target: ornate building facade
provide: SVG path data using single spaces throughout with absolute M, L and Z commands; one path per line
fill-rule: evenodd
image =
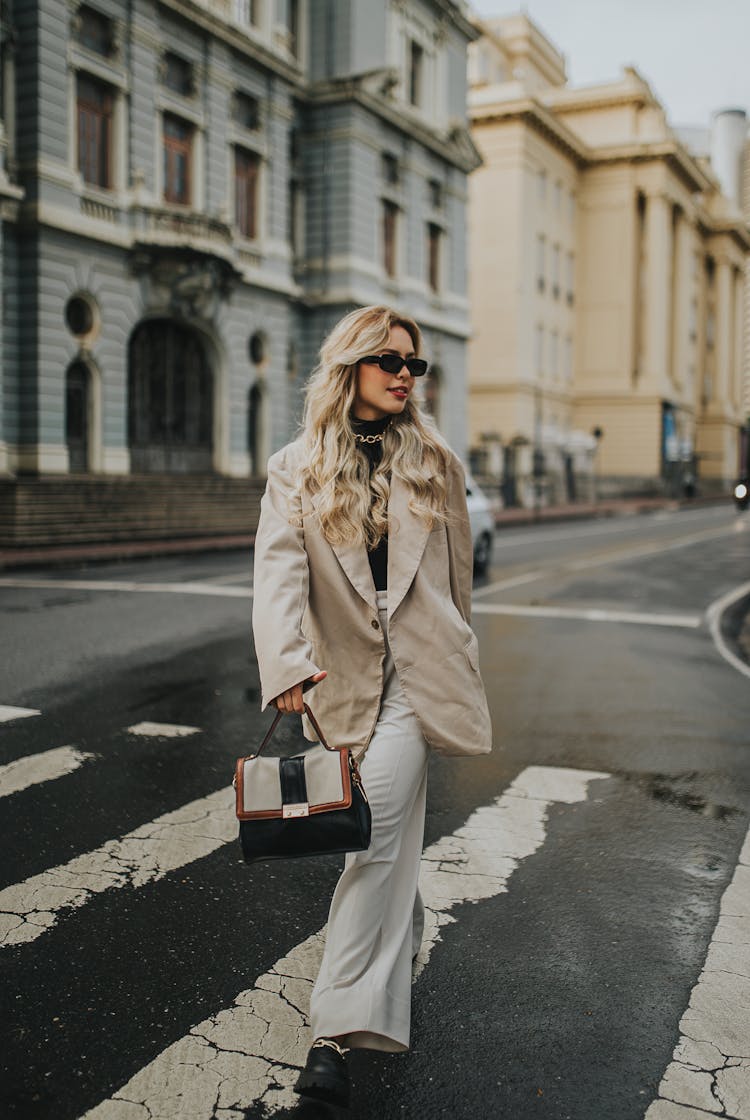
M 469 329 L 465 250 L 467 175 L 479 162 L 466 125 L 466 47 L 475 34 L 462 4 L 448 0 L 130 0 L 6 0 L 2 8 L 2 112 L 0 194 L 4 291 L 0 385 L 0 473 L 12 476 L 262 476 L 269 453 L 293 435 L 300 416 L 301 389 L 325 333 L 343 312 L 359 304 L 387 301 L 404 308 L 424 324 L 428 355 L 437 370 L 428 394 L 446 436 L 461 452 L 465 445 L 465 347 Z
M 472 134 L 485 163 L 470 181 L 471 300 L 475 331 L 470 350 L 470 431 L 475 460 L 502 479 L 508 501 L 562 500 L 606 494 L 665 493 L 677 495 L 726 487 L 739 470 L 743 423 L 743 286 L 750 244 L 747 224 L 736 204 L 724 195 L 710 162 L 693 156 L 668 125 L 663 109 L 644 80 L 633 68 L 611 83 L 577 89 L 568 86 L 563 56 L 525 15 L 480 24 L 483 35 L 470 49 L 470 114 Z

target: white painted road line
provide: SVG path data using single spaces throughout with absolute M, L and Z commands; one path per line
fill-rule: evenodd
M 659 614 L 611 610 L 594 608 L 584 609 L 547 606 L 530 606 L 514 604 L 497 604 L 475 603 L 472 607 L 472 613 L 556 619 L 569 619 L 591 622 L 622 623 L 695 629 L 701 627 L 702 619 L 700 615 Z
M 484 596 L 541 579 L 548 573 L 541 571 L 533 571 L 489 584 L 474 591 L 472 597 L 475 601 L 479 596 Z
M 0 581 L 0 587 L 20 589 L 54 589 L 135 593 L 178 594 L 241 598 L 252 598 L 252 590 L 248 588 L 225 586 L 207 583 L 189 582 L 141 583 L 132 581 L 80 580 L 57 580 L 2 577 Z
M 38 710 L 2 705 L 0 705 L 0 722 L 6 722 L 18 719 L 28 718 L 33 716 L 37 716 L 42 713 Z
M 0 798 L 19 792 L 34 785 L 56 779 L 75 770 L 95 755 L 82 752 L 71 746 L 63 746 L 34 755 L 21 758 L 0 767 Z
M 613 549 L 612 551 L 579 560 L 570 560 L 493 583 L 478 589 L 473 593 L 473 600 L 523 584 L 561 576 L 572 572 L 583 571 L 640 558 L 656 555 L 743 531 L 748 527 L 746 523 L 734 522 L 719 529 L 707 529 L 675 540 Z M 529 540 L 540 540 L 532 536 Z
M 631 533 L 638 528 L 648 528 L 650 522 L 657 521 L 663 525 L 668 520 L 681 524 L 691 520 L 714 517 L 726 518 L 727 508 L 721 507 L 715 510 L 694 510 L 662 511 L 629 517 L 602 518 L 593 522 L 575 522 L 575 526 L 572 530 L 568 524 L 560 523 L 558 528 L 543 529 L 538 525 L 529 529 L 520 530 L 509 526 L 502 529 L 495 537 L 493 549 L 505 549 L 528 544 L 551 543 L 601 536 L 614 536 L 624 533 Z
M 239 994 L 232 1006 L 195 1025 L 185 1037 L 171 1045 L 110 1098 L 86 1113 L 82 1120 L 196 1120 L 209 1117 L 239 1118 L 257 1103 L 265 1116 L 296 1103 L 292 1089 L 310 1042 L 308 1011 L 310 994 L 323 950 L 323 929 L 302 942 L 257 980 L 254 987 Z M 589 782 L 610 776 L 604 773 L 531 766 L 521 773 L 502 797 L 474 812 L 464 826 L 430 846 L 423 854 L 420 887 L 426 907 L 426 928 L 416 974 L 424 968 L 444 926 L 456 920 L 449 911 L 464 902 L 478 902 L 507 891 L 507 882 L 522 860 L 533 854 L 544 842 L 547 815 L 552 802 L 576 803 L 586 799 Z
M 739 531 L 743 531 L 748 526 L 734 522 L 720 529 L 707 529 L 684 537 L 658 544 L 637 546 L 616 551 L 609 555 L 597 556 L 570 562 L 562 566 L 563 571 L 580 571 L 661 554 L 735 534 Z
M 145 737 L 178 738 L 186 737 L 200 732 L 200 728 L 184 725 L 179 725 L 147 721 L 143 721 L 126 729 L 128 733 Z
M 646 1112 L 645 1120 L 704 1120 L 719 1113 L 724 1117 L 746 1120 L 750 1115 L 750 834 L 749 830 L 733 878 L 722 898 L 719 919 L 711 941 L 703 968 L 680 1024 L 681 1036 L 659 1087 L 659 1095 Z
M 220 585 L 249 583 L 253 577 L 249 570 L 245 572 L 226 574 L 224 575 L 207 577 L 205 582 L 210 585 Z
M 721 629 L 721 618 L 724 612 L 736 602 L 746 596 L 750 595 L 750 582 L 739 586 L 710 605 L 707 612 L 707 618 L 710 632 L 713 640 L 721 656 L 743 675 L 750 677 L 750 667 L 731 650 L 724 639 Z
M 0 947 L 31 942 L 55 925 L 60 912 L 82 906 L 95 894 L 127 886 L 138 887 L 163 877 L 169 872 L 205 856 L 237 837 L 237 823 L 234 813 L 234 790 L 227 788 L 195 801 L 141 826 L 118 840 L 111 840 L 99 848 L 0 891 Z

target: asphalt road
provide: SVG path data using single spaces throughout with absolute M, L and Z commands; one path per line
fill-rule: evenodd
M 407 1056 L 353 1054 L 354 1117 L 365 1120 L 425 1117 L 601 1120 L 683 1120 L 714 1115 L 747 1117 L 750 1083 L 750 673 L 736 655 L 750 583 L 750 518 L 724 507 L 501 532 L 497 535 L 492 570 L 475 588 L 475 620 L 497 747 L 486 759 L 432 761 L 422 888 L 433 915 L 413 990 L 413 1049 Z M 7 575 L 0 578 L 0 798 L 4 823 L 0 890 L 2 1115 L 27 1120 L 200 1120 L 335 1115 L 295 1106 L 289 1088 L 309 1043 L 304 1012 L 339 861 L 332 859 L 246 867 L 240 860 L 228 786 L 235 757 L 248 752 L 268 719 L 258 714 L 257 674 L 249 631 L 251 557 L 236 553 Z M 297 747 L 300 731 L 288 720 L 278 749 Z

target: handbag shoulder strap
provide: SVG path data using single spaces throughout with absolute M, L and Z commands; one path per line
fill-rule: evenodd
M 322 732 L 318 723 L 310 707 L 305 702 L 304 710 L 322 745 L 327 751 L 335 751 L 338 749 L 330 747 Z M 263 740 L 255 753 L 254 757 L 258 757 L 265 748 L 271 739 L 276 729 L 279 722 L 284 714 L 282 711 L 277 711 L 276 715 L 269 728 Z

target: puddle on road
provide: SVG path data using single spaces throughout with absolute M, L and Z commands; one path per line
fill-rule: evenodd
M 639 778 L 638 783 L 647 794 L 659 802 L 694 812 L 708 819 L 723 820 L 735 815 L 741 811 L 737 808 L 717 803 L 691 791 L 675 789 L 664 777 L 656 775 L 650 778 Z

